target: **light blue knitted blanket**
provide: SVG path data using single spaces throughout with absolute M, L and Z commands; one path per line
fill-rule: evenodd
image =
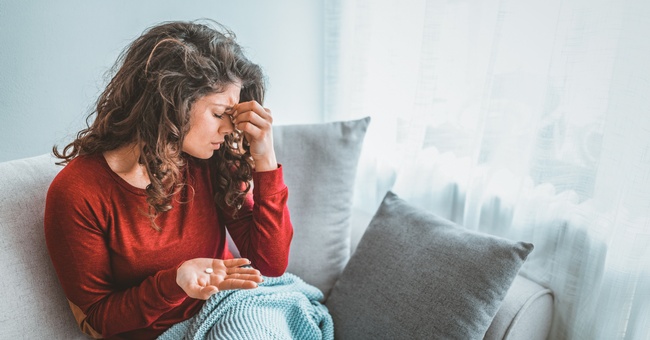
M 198 339 L 334 339 L 333 322 L 327 308 L 319 302 L 324 297 L 320 290 L 308 284 L 293 274 L 287 273 L 279 277 L 264 277 L 264 281 L 258 288 L 249 290 L 231 290 L 219 292 L 208 299 L 198 314 L 191 318 L 173 326 L 160 336 L 158 340 Z

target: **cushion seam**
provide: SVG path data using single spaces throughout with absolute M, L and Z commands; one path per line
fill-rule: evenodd
M 514 325 L 518 323 L 519 320 L 528 308 L 538 299 L 547 294 L 549 294 L 553 299 L 553 294 L 551 290 L 547 288 L 541 290 L 530 296 L 517 312 L 511 321 L 504 335 L 503 340 L 507 340 L 510 336 L 511 331 L 514 329 Z

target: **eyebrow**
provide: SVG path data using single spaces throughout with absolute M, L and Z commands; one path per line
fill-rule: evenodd
M 210 103 L 210 105 L 215 106 L 223 107 L 227 109 L 228 110 L 234 109 L 233 108 L 233 106 L 229 106 L 226 104 L 214 103 Z

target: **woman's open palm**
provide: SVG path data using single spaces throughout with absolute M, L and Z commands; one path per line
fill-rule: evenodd
M 206 300 L 212 295 L 222 290 L 239 289 L 249 289 L 256 288 L 263 280 L 260 272 L 253 268 L 242 268 L 242 266 L 249 265 L 250 260 L 243 258 L 225 260 L 205 258 L 196 258 L 185 262 L 178 268 L 176 282 L 191 298 Z

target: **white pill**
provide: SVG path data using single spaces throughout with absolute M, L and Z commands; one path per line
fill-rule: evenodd
M 204 272 L 209 274 L 213 273 L 213 269 L 211 268 L 206 268 L 205 270 L 206 271 Z

